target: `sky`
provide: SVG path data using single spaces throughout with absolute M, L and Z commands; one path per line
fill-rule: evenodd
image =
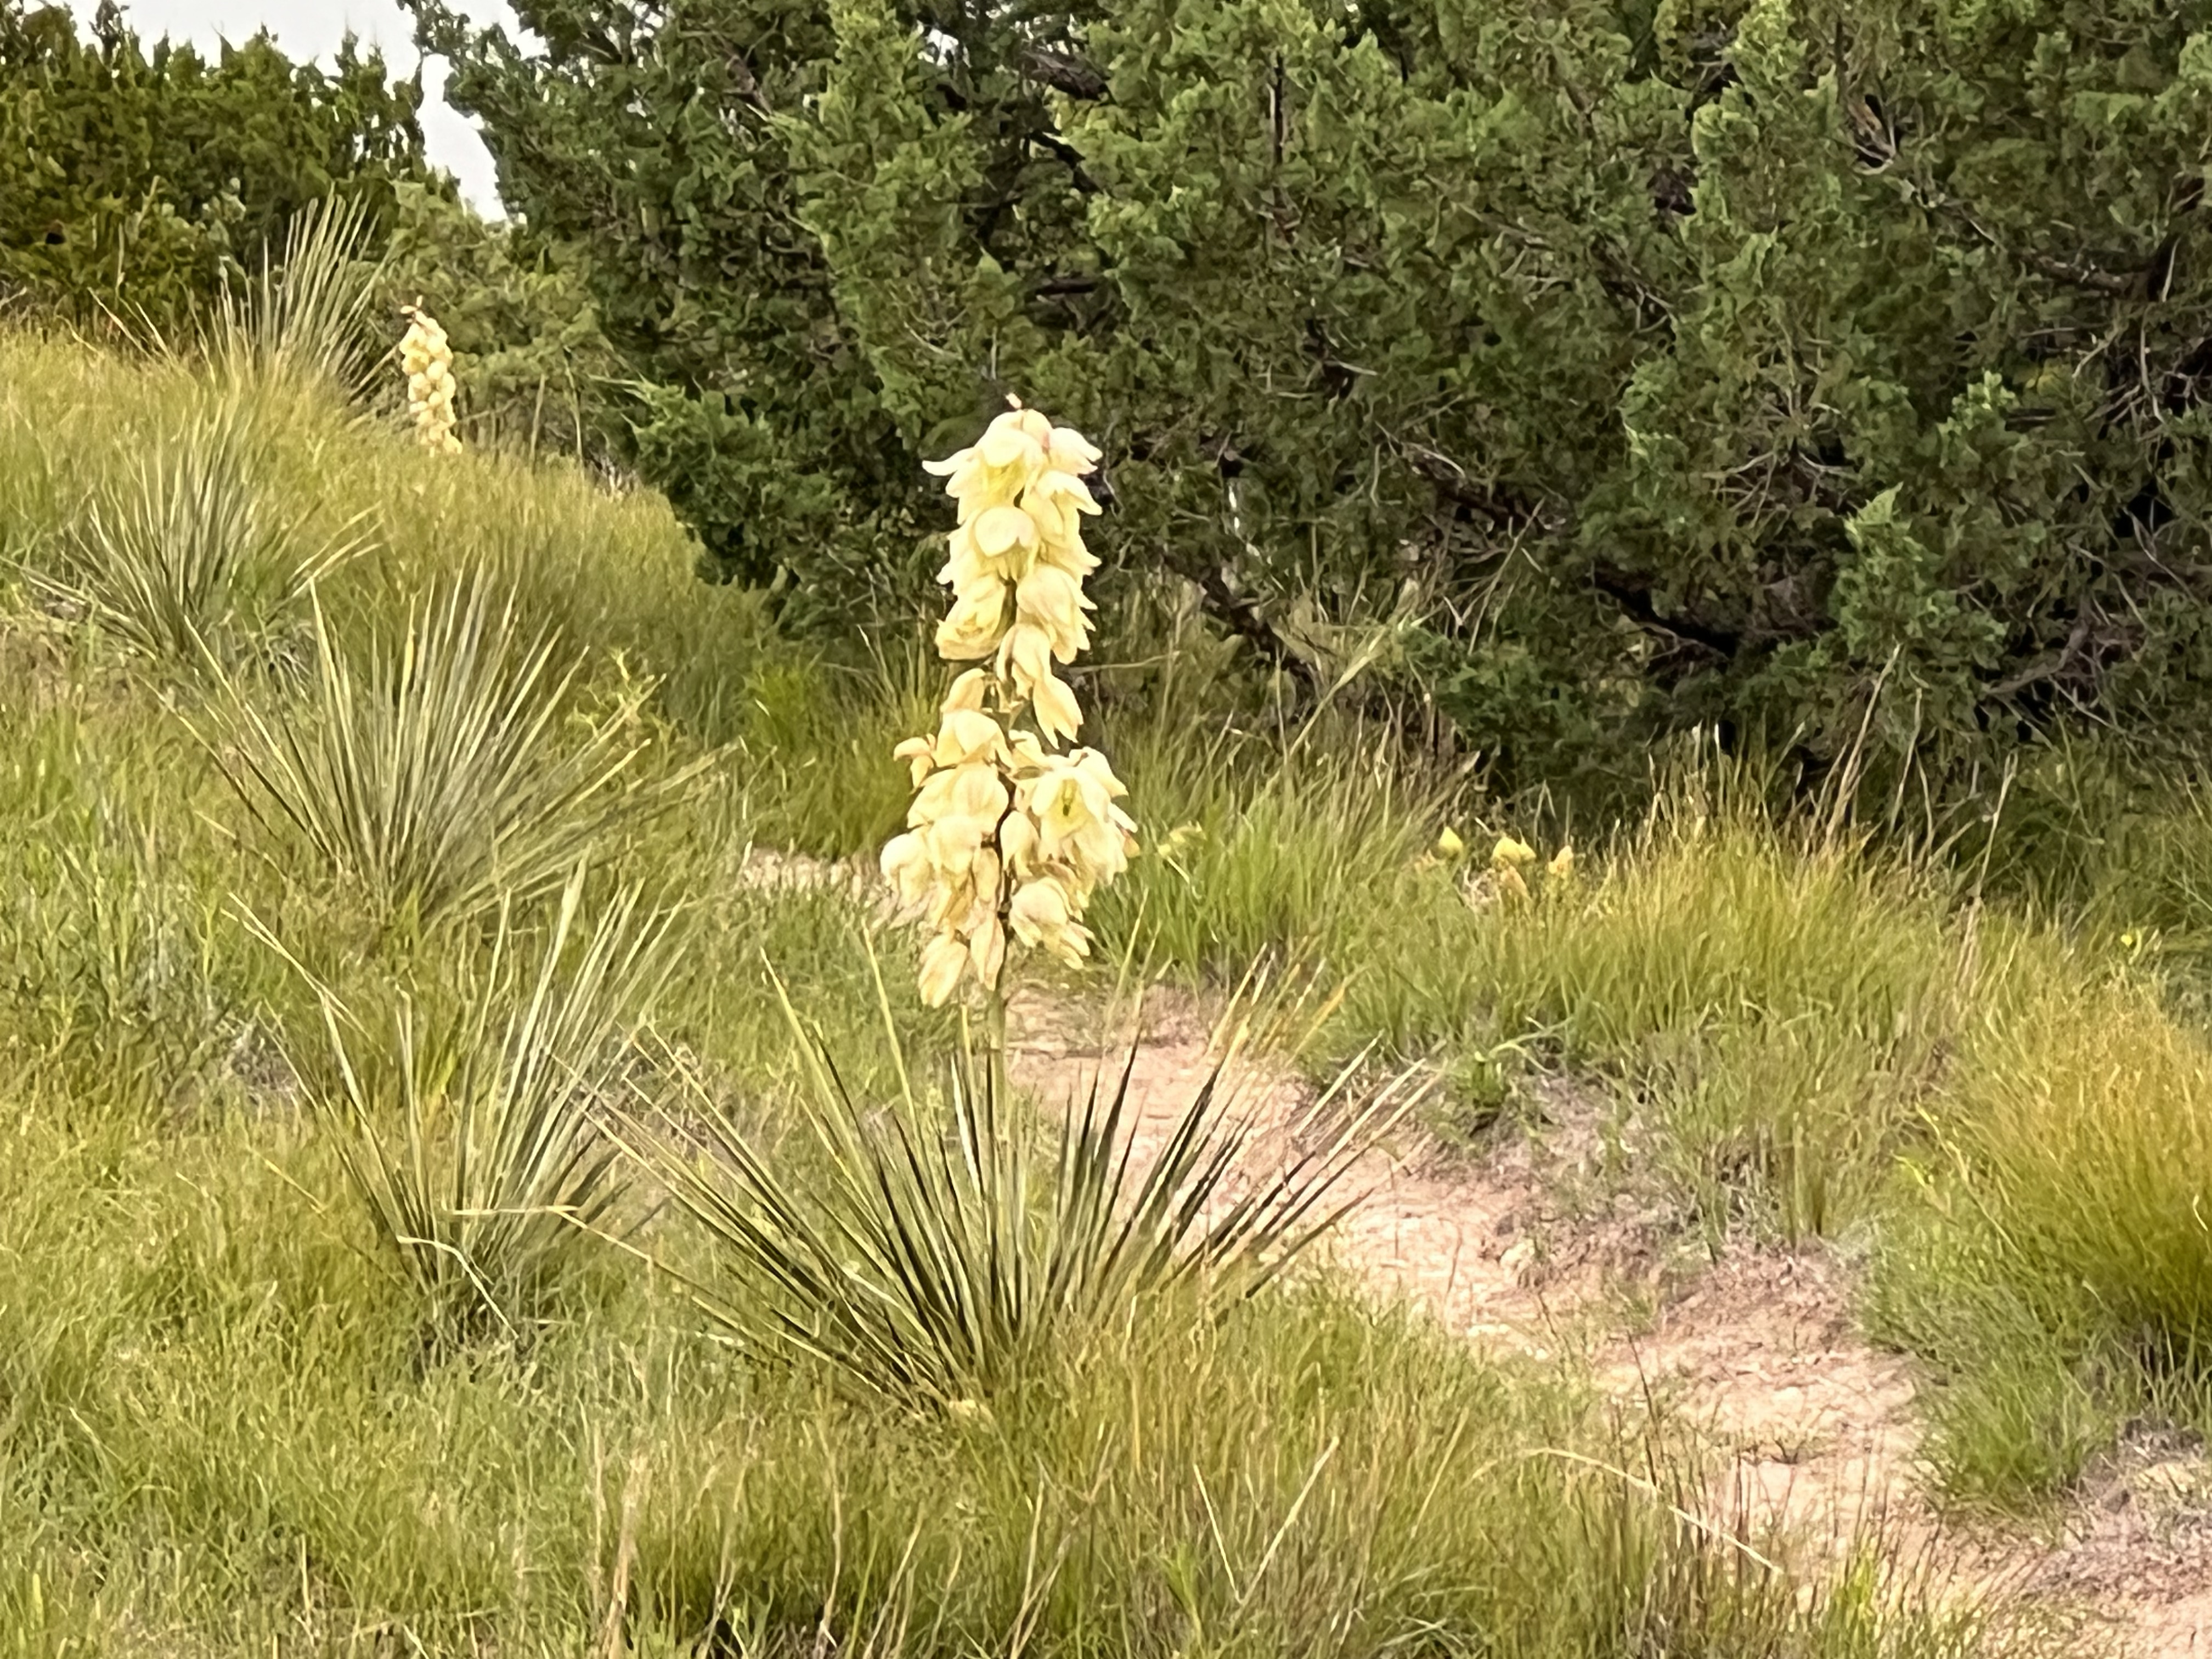
M 289 57 L 329 63 L 347 31 L 382 49 L 389 73 L 404 77 L 418 64 L 410 21 L 396 0 L 124 0 L 126 19 L 148 45 L 161 36 L 190 40 L 210 52 L 224 39 L 242 42 L 264 26 Z M 429 161 L 454 173 L 467 200 L 489 216 L 500 216 L 493 164 L 472 122 L 451 108 L 443 100 L 443 61 L 433 58 L 423 74 L 425 100 L 421 115 Z M 477 22 L 501 22 L 512 28 L 515 20 L 503 0 L 471 0 L 456 8 Z M 88 23 L 98 0 L 70 0 L 80 21 Z

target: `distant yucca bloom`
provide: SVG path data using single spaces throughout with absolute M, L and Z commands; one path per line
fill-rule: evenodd
M 410 324 L 398 347 L 401 367 L 407 378 L 409 413 L 424 447 L 442 453 L 457 453 L 461 447 L 455 432 L 454 398 L 457 388 L 453 371 L 453 354 L 446 332 L 435 319 L 416 307 L 403 308 Z
M 1082 542 L 1081 515 L 1099 511 L 1085 480 L 1100 453 L 1079 434 L 1012 400 L 977 443 L 927 469 L 945 477 L 958 517 L 941 577 L 955 599 L 936 636 L 940 653 L 951 661 L 981 664 L 958 675 L 942 708 L 939 731 L 899 744 L 918 791 L 903 832 L 883 849 L 882 867 L 907 904 L 922 908 L 933 933 L 923 952 L 920 980 L 925 1002 L 941 1006 L 971 975 L 988 994 L 997 989 L 1009 935 L 1072 963 L 1086 956 L 1091 937 L 1080 919 L 1093 889 L 1121 873 L 1136 847 L 1133 823 L 1117 803 L 1127 791 L 1097 750 L 1048 747 L 1073 738 L 1084 718 L 1071 689 L 1053 672 L 1087 647 L 1091 632 L 1082 580 L 1098 563 Z

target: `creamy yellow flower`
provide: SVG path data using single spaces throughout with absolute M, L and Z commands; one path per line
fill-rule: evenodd
M 1500 836 L 1493 848 L 1492 863 L 1501 868 L 1511 868 L 1527 865 L 1534 861 L 1536 856 L 1534 850 L 1526 843 L 1510 836 Z
M 996 984 L 1002 972 L 1006 953 L 1006 930 L 994 913 L 976 926 L 969 940 L 969 961 L 980 983 L 988 986 Z
M 1466 848 L 1463 840 L 1454 830 L 1448 826 L 1441 831 L 1436 844 L 1436 851 L 1439 857 L 1448 860 L 1455 860 L 1465 855 Z
M 1086 483 L 1071 473 L 1048 469 L 1024 492 L 1020 504 L 1036 526 L 1044 543 L 1063 546 L 1086 562 L 1086 568 L 1096 565 L 1081 544 L 1081 514 L 1096 514 L 1101 511 Z
M 994 420 L 975 444 L 929 467 L 957 501 L 956 521 L 939 577 L 954 596 L 936 636 L 943 657 L 978 665 L 958 674 L 942 702 L 938 732 L 897 745 L 915 783 L 906 831 L 884 847 L 881 867 L 905 905 L 922 908 L 932 932 L 921 963 L 923 995 L 935 1004 L 950 999 L 969 976 L 994 990 L 1003 970 L 1009 938 L 1078 963 L 1091 947 L 1081 912 L 1096 885 L 1121 873 L 1136 848 L 1133 823 L 1116 802 L 1126 792 L 1103 757 L 1088 750 L 1054 752 L 1079 732 L 1084 715 L 1073 690 L 1054 672 L 1090 646 L 1093 604 L 1083 594 L 1083 580 L 1099 562 L 1082 543 L 1082 519 L 1100 510 L 1082 476 L 1094 470 L 1101 453 L 1079 434 L 1017 404 Z
M 1079 432 L 1070 428 L 1052 427 L 1045 439 L 1048 466 L 1073 476 L 1091 473 L 1103 453 L 1091 443 Z
M 1083 716 L 1073 691 L 1066 684 L 1047 672 L 1026 689 L 1032 701 L 1036 724 L 1047 738 L 1056 742 L 1072 739 L 1079 730 Z
M 1046 861 L 1068 865 L 1083 891 L 1122 873 L 1134 845 L 1133 823 L 1115 802 L 1126 790 L 1101 755 L 1086 749 L 1070 756 L 1051 757 L 1040 777 L 1030 781 L 1021 797 L 1021 805 L 1037 824 L 1037 855 Z
M 927 900 L 935 880 L 935 867 L 920 836 L 910 830 L 894 837 L 885 847 L 878 860 L 883 875 L 893 884 L 903 905 L 916 906 Z
M 1563 844 L 1547 866 L 1547 873 L 1551 879 L 1565 881 L 1572 878 L 1575 867 L 1574 855 L 1571 844 Z
M 1089 623 L 1084 612 L 1095 607 L 1083 593 L 1079 581 L 1064 570 L 1052 566 L 1040 565 L 1021 580 L 1016 590 L 1017 612 L 1021 620 L 1046 630 L 1052 654 L 1060 663 L 1070 663 L 1090 643 Z
M 999 848 L 1006 866 L 1018 875 L 1026 875 L 1037 853 L 1039 836 L 1036 823 L 1026 809 L 1008 814 L 1001 822 L 999 832 Z
M 1068 892 L 1058 879 L 1046 875 L 1024 884 L 1014 895 L 1009 908 L 1009 921 L 1017 937 L 1031 948 L 1042 948 L 1073 964 L 1088 955 L 1091 935 L 1076 919 Z
M 959 938 L 949 933 L 940 933 L 931 937 L 923 948 L 919 979 L 920 991 L 925 1006 L 939 1008 L 951 1000 L 971 961 L 969 948 Z
M 1006 586 L 994 580 L 987 586 L 978 586 L 963 593 L 936 630 L 935 641 L 940 653 L 951 661 L 974 660 L 989 657 L 1001 650 L 1006 635 Z
M 991 506 L 972 523 L 972 540 L 984 558 L 1006 562 L 1008 574 L 1013 574 L 1023 556 L 1035 549 L 1041 538 L 1036 520 L 1018 506 Z
M 933 757 L 937 768 L 954 768 L 981 763 L 999 765 L 1007 754 L 1005 732 L 997 720 L 978 709 L 955 708 L 943 713 L 939 732 L 933 748 Z
M 1002 678 L 1010 682 L 1018 694 L 1027 696 L 1033 683 L 1051 675 L 1053 660 L 1052 637 L 1046 630 L 1030 621 L 1018 621 L 1004 633 L 996 656 L 997 672 Z
M 969 669 L 957 676 L 941 707 L 941 713 L 947 715 L 958 711 L 981 711 L 992 681 L 985 669 Z
M 893 751 L 894 757 L 908 762 L 913 787 L 919 789 L 934 769 L 934 740 L 927 737 L 916 736 L 902 741 Z
M 908 814 L 908 827 L 918 828 L 951 817 L 966 817 L 987 820 L 994 825 L 1009 804 L 1010 793 L 998 767 L 987 759 L 937 770 L 924 781 Z
M 961 502 L 963 521 L 970 516 L 970 502 L 981 497 L 1011 498 L 1019 494 L 1047 465 L 1046 441 L 1051 432 L 1049 423 L 1032 410 L 1012 410 L 996 418 L 977 444 L 940 462 L 924 462 L 926 471 L 947 479 L 947 491 Z
M 448 453 L 459 449 L 453 408 L 457 389 L 453 374 L 451 348 L 441 325 L 419 308 L 407 307 L 404 312 L 410 323 L 398 349 L 400 366 L 407 377 L 408 408 L 420 442 L 434 450 Z

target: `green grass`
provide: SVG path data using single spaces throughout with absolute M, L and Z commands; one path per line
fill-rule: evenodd
M 1296 1273 L 1227 1316 L 1176 1291 L 1095 1322 L 1079 1364 L 1029 1363 L 994 1386 L 989 1410 L 915 1413 L 836 1387 L 805 1355 L 732 1352 L 706 1329 L 673 1273 L 711 1275 L 710 1245 L 636 1173 L 578 1197 L 419 1182 L 422 1217 L 380 1221 L 349 1183 L 376 1148 L 472 1145 L 467 1110 L 499 1093 L 530 974 L 494 968 L 558 956 L 562 908 L 492 856 L 468 903 L 416 906 L 307 855 L 275 807 L 257 821 L 234 781 L 255 732 L 308 717 L 319 687 L 384 684 L 374 667 L 435 599 L 478 578 L 513 606 L 514 639 L 550 641 L 520 767 L 543 784 L 577 757 L 623 755 L 641 788 L 683 782 L 680 807 L 598 818 L 538 863 L 584 852 L 645 905 L 677 912 L 680 954 L 659 998 L 658 1031 L 785 1192 L 824 1174 L 805 1133 L 807 1066 L 777 1002 L 784 988 L 835 1055 L 855 1126 L 951 1048 L 951 1019 L 920 1007 L 874 906 L 836 886 L 780 890 L 749 879 L 747 850 L 866 853 L 902 817 L 906 782 L 888 750 L 930 720 L 938 676 L 903 641 L 837 663 L 781 641 L 762 597 L 695 582 L 691 550 L 663 503 L 500 455 L 428 456 L 307 381 L 235 368 L 258 490 L 300 546 L 359 539 L 317 585 L 324 648 L 265 653 L 226 688 L 153 666 L 29 581 L 0 596 L 0 1626 L 27 1652 L 811 1652 L 824 1639 L 881 1654 L 1381 1654 L 1899 1659 L 1978 1650 L 1972 1620 L 1934 1613 L 1884 1572 L 1881 1539 L 1852 1572 L 1803 1588 L 1685 1520 L 1698 1453 L 1688 1436 L 1641 1419 L 1615 1423 L 1572 1372 L 1490 1363 L 1403 1310 Z M 1239 979 L 1255 960 L 1338 995 L 1316 1057 L 1370 1049 L 1446 1082 L 1446 1115 L 1475 1133 L 1536 1066 L 1600 1079 L 1640 1130 L 1624 1181 L 1662 1182 L 1712 1243 L 1861 1233 L 1872 1242 L 1880 1328 L 1929 1356 L 1945 1388 L 1929 1407 L 1950 1489 L 2014 1504 L 2069 1477 L 2128 1413 L 2198 1421 L 2207 1312 L 2203 1045 L 2112 918 L 2152 909 L 2180 937 L 2197 904 L 2186 872 L 2200 866 L 2186 797 L 2070 933 L 1972 896 L 1927 862 L 1818 827 L 1775 823 L 1742 780 L 1690 769 L 1648 822 L 1578 839 L 1579 872 L 1503 892 L 1481 865 L 1509 830 L 1550 854 L 1559 835 L 1541 815 L 1485 801 L 1471 781 L 1336 714 L 1277 731 L 1186 681 L 1152 705 L 1103 694 L 1100 737 L 1127 781 L 1150 851 L 1101 898 L 1102 960 L 1127 956 L 1201 983 Z M 27 570 L 58 556 L 141 458 L 207 415 L 216 382 L 179 362 L 131 362 L 27 336 L 0 336 L 0 547 Z M 392 1271 L 398 1233 L 461 1252 L 526 1211 L 562 1292 L 522 1298 L 535 1334 L 424 1343 L 422 1283 Z M 474 1042 L 484 1067 L 414 1068 L 387 1054 L 380 1076 L 416 1085 L 333 1095 L 318 993 L 286 956 L 363 1017 L 349 1044 L 416 1020 Z M 660 1085 L 611 1043 L 643 1007 L 605 1009 L 516 1121 L 576 1128 L 608 1096 Z M 547 1141 L 538 1172 L 597 1169 L 585 1137 Z M 548 1231 L 549 1206 L 590 1208 L 596 1231 Z M 573 939 L 611 914 L 602 897 L 576 911 Z
M 1547 1656 L 1696 1652 L 1935 1655 L 1968 1651 L 1971 1632 L 1838 1598 L 1801 1610 L 1792 1586 L 1674 1517 L 1645 1491 L 1644 1459 L 1556 1378 L 1483 1366 L 1437 1332 L 1310 1288 L 1270 1297 L 1231 1319 L 1157 1318 L 1093 1353 L 1084 1372 L 963 1423 L 853 1403 L 804 1371 L 754 1372 L 691 1333 L 684 1306 L 652 1279 L 622 1274 L 586 1322 L 552 1332 L 525 1364 L 499 1352 L 422 1370 L 410 1310 L 362 1261 L 354 1212 L 302 1204 L 332 1173 L 311 1133 L 234 1121 L 166 1145 L 116 1129 L 76 1136 L 33 1119 L 0 1129 L 0 1370 L 10 1403 L 0 1494 L 13 1630 L 126 1652 L 342 1651 L 376 1627 L 403 1651 L 590 1651 L 621 1580 L 634 1651 L 680 1651 L 718 1626 L 766 1652 L 808 1650 L 819 1627 L 886 1653 L 1383 1652 L 1413 1640 L 1438 1650 Z M 47 1629 L 22 1613 L 37 1574 Z
M 1519 901 L 1427 852 L 1437 828 L 1453 823 L 1479 854 L 1501 827 L 1434 781 L 1366 758 L 1357 743 L 1223 738 L 1212 750 L 1148 743 L 1141 729 L 1120 754 L 1157 851 L 1101 908 L 1109 939 L 1203 978 L 1267 951 L 1316 963 L 1345 993 L 1330 1045 L 1431 1061 L 1443 1084 L 1443 1127 L 1474 1130 L 1513 1105 L 1516 1076 L 1562 1066 L 1609 1083 L 1618 1101 L 1612 1180 L 1668 1194 L 1707 1243 L 1846 1238 L 1873 1248 L 1872 1328 L 1930 1362 L 1923 1404 L 1941 1492 L 1972 1504 L 2031 1508 L 2065 1488 L 2131 1419 L 2212 1430 L 2212 1054 L 2203 1022 L 2204 939 L 2212 919 L 2212 814 L 2198 786 L 2136 784 L 2126 811 L 2095 817 L 2087 798 L 1991 849 L 2011 861 L 2008 900 L 1977 902 L 1976 875 L 1819 820 L 1778 823 L 1749 772 L 1703 765 L 1672 775 L 1647 819 L 1583 847 L 1578 877 Z M 2075 866 L 2054 888 L 2021 865 L 2061 843 Z M 2115 796 L 2107 763 L 2091 787 L 2098 803 Z

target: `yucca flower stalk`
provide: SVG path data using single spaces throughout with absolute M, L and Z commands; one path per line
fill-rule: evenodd
M 457 387 L 453 369 L 453 354 L 446 332 L 434 318 L 416 306 L 402 308 L 410 324 L 398 347 L 399 363 L 407 379 L 408 408 L 419 439 L 425 447 L 441 453 L 458 453 L 461 447 L 455 432 L 454 399 Z
M 937 648 L 948 661 L 976 664 L 958 674 L 944 702 L 938 733 L 907 739 L 895 752 L 910 763 L 916 794 L 903 831 L 883 849 L 882 869 L 905 903 L 923 912 L 931 930 L 919 967 L 923 1000 L 942 1006 L 968 986 L 978 989 L 997 1020 L 1009 939 L 1075 963 L 1088 955 L 1091 937 L 1081 918 L 1093 890 L 1120 874 L 1136 848 L 1135 824 L 1118 803 L 1127 792 L 1103 755 L 1091 748 L 1063 748 L 1082 727 L 1082 708 L 1054 666 L 1072 663 L 1090 641 L 1089 601 L 1081 584 L 1098 562 L 1083 544 L 1081 517 L 1099 510 L 1085 481 L 1101 453 L 1079 434 L 1012 400 L 976 444 L 928 467 L 958 504 L 942 581 L 952 590 L 953 605 L 937 631 Z

